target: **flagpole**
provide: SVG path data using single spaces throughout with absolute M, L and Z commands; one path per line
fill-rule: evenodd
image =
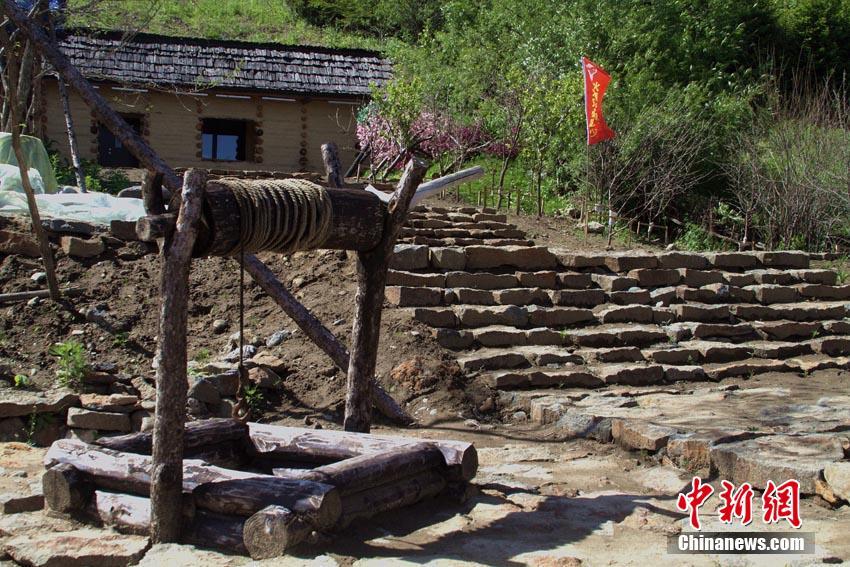
M 589 206 L 588 199 L 590 192 L 590 155 L 589 132 L 588 130 L 586 142 L 586 169 L 585 173 L 584 206 L 583 217 L 584 215 L 584 242 L 587 244 L 589 232 Z M 587 106 L 587 79 L 584 66 L 584 58 L 580 57 L 580 62 L 584 87 L 583 89 L 586 124 L 586 128 L 588 123 Z

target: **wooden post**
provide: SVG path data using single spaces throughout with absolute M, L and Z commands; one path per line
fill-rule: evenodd
M 311 341 L 324 351 L 341 370 L 348 371 L 350 358 L 347 348 L 326 327 L 284 287 L 268 267 L 255 257 L 246 255 L 243 264 L 246 271 L 300 328 Z M 373 376 L 373 403 L 380 412 L 394 422 L 407 425 L 414 421 L 377 382 Z
M 162 187 L 163 179 L 163 174 L 149 170 L 145 172 L 142 187 L 142 197 L 145 210 L 148 215 L 157 215 L 165 213 L 165 205 Z
M 161 303 L 158 339 L 158 355 L 159 363 L 156 374 L 156 406 L 153 437 L 151 484 L 151 499 L 152 507 L 151 538 L 154 543 L 179 541 L 182 527 L 182 482 L 185 408 L 187 395 L 187 349 L 186 345 L 188 302 L 188 283 L 191 254 L 197 233 L 197 227 L 201 212 L 206 175 L 204 170 L 191 169 L 185 173 L 180 209 L 174 234 L 170 243 L 166 244 L 160 282 Z
M 329 187 L 340 188 L 344 186 L 344 180 L 342 176 L 338 148 L 334 142 L 329 142 L 321 145 L 321 152 L 326 174 L 327 183 Z
M 9 119 L 12 145 L 19 170 L 22 184 L 24 190 L 31 219 L 33 233 L 36 237 L 47 277 L 47 282 L 50 298 L 55 301 L 60 300 L 60 292 L 55 270 L 55 263 L 46 232 L 42 226 L 34 191 L 29 176 L 29 167 L 25 156 L 22 150 L 20 138 L 21 132 L 21 111 L 24 102 L 19 99 L 20 92 L 18 88 L 23 71 L 21 69 L 22 62 L 19 58 L 15 45 L 7 42 L 4 47 L 7 51 L 6 57 L 8 78 L 7 103 L 10 109 Z M 31 53 L 32 47 L 28 41 L 27 48 Z
M 414 157 L 407 165 L 398 186 L 388 205 L 388 213 L 381 242 L 373 251 L 357 253 L 357 270 L 358 286 L 352 335 L 352 351 L 348 371 L 344 425 L 345 431 L 369 432 L 371 423 L 371 392 L 376 363 L 387 270 L 397 236 L 405 220 L 413 196 L 424 177 L 427 167 L 426 163 Z

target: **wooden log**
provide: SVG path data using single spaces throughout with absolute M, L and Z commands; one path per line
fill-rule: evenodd
M 246 271 L 298 326 L 308 338 L 328 355 L 338 368 L 347 371 L 350 359 L 347 349 L 331 331 L 326 327 L 302 304 L 290 293 L 269 268 L 255 257 L 246 255 L 243 264 Z M 404 425 L 409 425 L 414 421 L 377 382 L 373 376 L 372 383 L 372 402 L 382 414 L 394 422 Z
M 163 174 L 160 172 L 156 172 L 148 170 L 145 174 L 142 184 L 142 194 L 144 209 L 148 215 L 156 215 L 165 213 L 165 206 L 162 186 L 163 180 Z
M 343 495 L 390 482 L 402 478 L 434 469 L 445 471 L 446 465 L 441 452 L 434 444 L 420 443 L 398 448 L 382 453 L 360 455 L 330 464 L 312 469 L 297 471 L 290 469 L 274 469 L 274 475 L 286 478 L 312 480 L 337 487 Z
M 267 475 L 259 477 L 211 482 L 200 485 L 192 492 L 197 506 L 206 510 L 227 515 L 249 516 L 269 505 L 283 506 L 296 513 L 321 529 L 334 525 L 340 516 L 341 508 L 339 491 L 335 487 L 313 481 L 285 479 Z
M 387 511 L 409 506 L 423 499 L 437 495 L 446 487 L 446 479 L 437 471 L 431 470 L 386 484 L 350 494 L 343 498 L 342 505 L 343 510 L 337 528 L 341 529 L 362 518 L 368 518 Z
M 183 523 L 180 512 L 180 498 L 182 487 L 184 428 L 187 393 L 187 350 L 188 284 L 191 255 L 201 211 L 206 175 L 206 171 L 191 169 L 185 173 L 180 207 L 174 237 L 165 249 L 160 284 L 161 306 L 159 322 L 158 347 L 159 363 L 156 374 L 156 403 L 153 433 L 151 484 L 152 517 L 151 526 L 151 540 L 156 543 L 179 541 Z
M 70 513 L 84 509 L 93 493 L 93 487 L 76 467 L 66 463 L 61 463 L 45 471 L 42 477 L 42 488 L 46 504 L 49 509 L 62 513 Z
M 196 510 L 194 520 L 188 525 L 183 538 L 183 542 L 195 545 L 199 547 L 214 548 L 228 551 L 232 553 L 246 554 L 247 550 L 244 544 L 243 535 L 245 518 L 235 516 L 229 516 L 213 513 L 203 510 Z
M 321 145 L 321 153 L 325 169 L 327 184 L 329 187 L 338 188 L 343 187 L 344 183 L 341 170 L 338 147 L 334 142 L 329 142 Z
M 407 215 L 411 200 L 427 169 L 427 165 L 422 160 L 412 159 L 406 167 L 398 186 L 387 208 L 388 213 L 380 243 L 375 248 L 365 252 L 358 252 L 356 265 L 358 288 L 355 300 L 355 311 L 352 329 L 352 350 L 348 367 L 344 424 L 345 431 L 369 432 L 371 424 L 372 390 L 377 358 L 381 319 L 389 260 L 393 252 L 395 242 Z
M 372 250 L 381 241 L 387 206 L 378 198 L 369 192 L 350 189 L 327 189 L 332 211 L 332 223 L 326 240 L 315 247 L 319 249 Z M 202 229 L 193 252 L 193 257 L 218 256 L 228 256 L 238 249 L 240 233 L 239 226 L 240 214 L 235 200 L 227 187 L 215 181 L 209 181 L 205 198 Z M 172 213 L 143 216 L 136 223 L 137 237 L 143 241 L 152 242 L 169 236 L 177 217 Z
M 243 540 L 246 548 L 252 559 L 259 560 L 282 556 L 285 552 L 308 538 L 312 531 L 310 524 L 288 509 L 281 506 L 270 505 L 257 512 L 245 521 L 243 529 Z
M 133 495 L 96 490 L 87 509 L 88 515 L 103 524 L 115 528 L 118 532 L 142 535 L 146 535 L 150 532 L 151 514 L 151 500 L 145 497 Z M 182 498 L 182 515 L 185 522 L 189 524 L 193 520 L 195 513 L 194 503 L 190 496 Z
M 456 441 L 415 439 L 411 438 L 370 435 L 342 431 L 324 430 L 314 430 L 254 423 L 249 423 L 250 437 L 256 451 L 262 455 L 276 455 L 282 458 L 312 456 L 317 458 L 341 460 L 357 456 L 390 452 L 421 443 L 425 441 L 434 445 L 439 449 L 447 466 L 455 470 L 459 479 L 468 481 L 474 477 L 478 466 L 477 452 L 471 443 Z
M 50 297 L 50 290 L 34 290 L 32 291 L 16 292 L 12 293 L 0 294 L 0 304 L 26 300 L 36 297 L 43 298 Z M 82 290 L 79 288 L 60 288 L 60 293 L 65 296 L 76 296 L 81 294 Z
M 184 451 L 188 453 L 195 449 L 200 449 L 220 443 L 230 441 L 238 441 L 243 442 L 250 439 L 248 426 L 238 420 L 227 418 L 212 418 L 187 423 L 185 427 L 183 442 Z M 153 436 L 152 432 L 138 432 L 121 436 L 111 437 L 103 437 L 94 441 L 95 445 L 119 451 L 150 455 L 152 450 Z
M 150 456 L 113 450 L 71 439 L 62 439 L 53 443 L 45 456 L 45 468 L 51 469 L 60 464 L 68 464 L 74 466 L 88 482 L 100 489 L 124 492 L 140 495 L 150 495 L 152 459 Z M 189 493 L 202 483 L 270 476 L 261 474 L 219 467 L 195 459 L 185 459 L 182 465 L 182 493 Z

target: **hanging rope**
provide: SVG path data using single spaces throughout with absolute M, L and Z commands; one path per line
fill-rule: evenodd
M 297 179 L 275 180 L 244 180 L 233 178 L 223 178 L 218 182 L 230 189 L 238 205 L 240 216 L 240 251 L 247 254 L 263 251 L 283 253 L 317 248 L 327 239 L 331 226 L 333 213 L 330 199 L 323 187 L 309 181 Z

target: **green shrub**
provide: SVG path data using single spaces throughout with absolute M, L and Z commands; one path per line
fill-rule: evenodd
M 65 387 L 78 391 L 82 389 L 84 382 L 85 376 L 89 368 L 87 360 L 84 346 L 76 341 L 71 340 L 55 344 L 49 349 L 49 354 L 58 357 L 58 364 L 59 368 L 56 373 L 59 385 Z

